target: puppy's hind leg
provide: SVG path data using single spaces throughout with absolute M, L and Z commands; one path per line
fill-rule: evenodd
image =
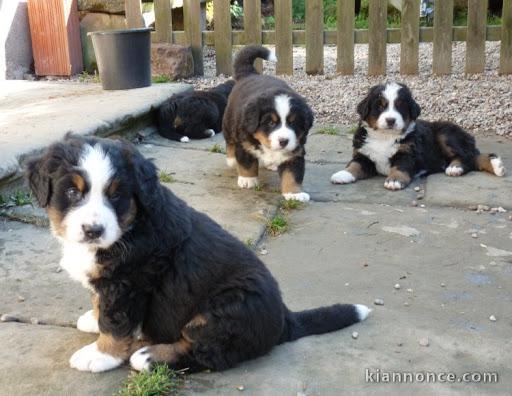
M 476 169 L 480 171 L 485 171 L 500 177 L 504 176 L 506 172 L 502 159 L 498 155 L 492 154 L 480 154 L 476 156 L 475 163 Z
M 237 166 L 237 163 L 235 154 L 236 148 L 235 144 L 231 143 L 226 143 L 226 162 L 228 166 L 228 167 L 233 168 Z

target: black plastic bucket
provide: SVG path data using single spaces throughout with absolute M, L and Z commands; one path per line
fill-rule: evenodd
M 87 34 L 92 38 L 93 45 L 103 89 L 108 90 L 119 90 L 146 87 L 151 85 L 151 29 L 147 28 L 139 29 L 115 30 L 91 32 Z

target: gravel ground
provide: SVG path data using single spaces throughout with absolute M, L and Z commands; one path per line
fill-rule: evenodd
M 282 76 L 294 89 L 307 98 L 315 112 L 317 124 L 330 124 L 351 125 L 357 122 L 356 105 L 364 96 L 370 87 L 387 79 L 406 83 L 412 90 L 422 109 L 422 119 L 450 120 L 456 122 L 477 136 L 482 136 L 496 134 L 512 138 L 512 75 L 498 76 L 500 46 L 499 42 L 486 42 L 486 71 L 482 74 L 468 76 L 464 74 L 465 54 L 465 43 L 453 43 L 453 75 L 439 77 L 431 75 L 432 43 L 420 43 L 420 74 L 416 76 L 403 76 L 399 74 L 400 44 L 391 44 L 387 45 L 388 77 L 370 77 L 366 75 L 367 65 L 367 45 L 355 45 L 355 74 L 351 76 L 339 76 L 335 74 L 336 62 L 336 47 L 326 46 L 324 52 L 325 75 L 309 76 L 304 73 L 305 51 L 304 47 L 294 47 L 294 76 Z M 205 50 L 205 77 L 186 80 L 199 88 L 208 88 L 227 80 L 224 76 L 215 77 L 215 53 L 211 47 Z M 274 65 L 266 63 L 265 73 L 274 74 Z

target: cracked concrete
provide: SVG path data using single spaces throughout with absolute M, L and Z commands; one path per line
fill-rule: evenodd
M 509 355 L 511 321 L 509 305 L 512 300 L 512 224 L 509 213 L 478 213 L 468 210 L 468 206 L 482 204 L 510 208 L 511 177 L 498 178 L 485 174 L 472 174 L 459 178 L 436 175 L 417 180 L 405 191 L 389 192 L 383 188 L 383 178 L 379 177 L 345 186 L 330 185 L 329 177 L 350 159 L 350 136 L 312 135 L 309 142 L 305 190 L 311 193 L 312 203 L 286 213 L 290 227 L 282 236 L 272 238 L 264 235 L 265 223 L 276 211 L 281 198 L 277 190 L 279 182 L 276 172 L 261 170 L 262 191 L 237 189 L 235 171 L 226 167 L 224 155 L 209 151 L 216 144 L 223 146 L 222 137 L 182 144 L 151 135 L 138 147 L 146 156 L 153 158 L 159 169 L 172 175 L 173 182 L 165 185 L 196 208 L 205 212 L 243 241 L 260 242 L 255 248 L 279 281 L 284 298 L 291 309 L 300 310 L 337 302 L 351 302 L 371 305 L 374 310 L 368 321 L 338 332 L 307 338 L 275 348 L 270 354 L 222 373 L 205 373 L 189 376 L 183 394 L 239 395 L 238 386 L 243 385 L 246 393 L 252 395 L 304 394 L 309 395 L 368 394 L 458 394 L 463 395 L 510 394 L 512 361 Z M 75 350 L 95 339 L 72 328 L 79 315 L 89 308 L 88 293 L 63 272 L 58 272 L 59 247 L 46 228 L 12 220 L 17 219 L 44 224 L 45 216 L 29 207 L 12 209 L 8 216 L 0 219 L 0 314 L 11 314 L 28 323 L 0 323 L 0 336 L 8 348 L 0 348 L 0 371 L 13 374 L 0 376 L 0 394 L 46 394 L 59 395 L 114 394 L 129 371 L 127 367 L 104 374 L 80 373 L 69 368 L 68 359 Z M 500 375 L 498 384 L 425 384 L 378 384 L 365 382 L 365 368 L 375 370 L 477 372 L 496 371 Z M 511 144 L 487 139 L 481 143 L 482 149 L 502 154 L 508 168 L 512 169 Z M 384 299 L 384 306 L 373 305 L 374 299 Z M 429 347 L 421 346 L 419 341 L 428 337 Z M 29 324 L 33 317 L 46 325 Z M 359 333 L 357 340 L 351 337 L 353 330 Z

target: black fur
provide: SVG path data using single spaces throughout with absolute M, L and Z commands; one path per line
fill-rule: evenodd
M 44 205 L 47 200 L 47 185 L 59 185 L 77 164 L 81 145 L 86 144 L 100 144 L 111 159 L 122 186 L 122 199 L 136 199 L 137 214 L 130 228 L 108 249 L 99 250 L 96 256 L 101 275 L 90 281 L 99 296 L 99 325 L 101 332 L 111 334 L 116 338 L 131 337 L 140 324 L 143 334 L 153 343 L 172 343 L 179 340 L 184 326 L 199 313 L 207 320 L 205 325 L 189 330 L 188 335 L 193 339 L 192 350 L 172 367 L 181 368 L 224 370 L 244 361 L 267 353 L 274 345 L 309 335 L 334 331 L 360 321 L 356 308 L 352 305 L 336 305 L 295 313 L 289 311 L 283 303 L 277 282 L 265 266 L 252 251 L 207 216 L 192 209 L 159 183 L 155 166 L 127 142 L 104 139 L 68 137 L 64 141 L 51 146 L 43 156 L 31 162 L 26 173 L 32 189 Z M 52 208 L 61 198 L 59 189 L 50 189 L 48 200 Z
M 196 91 L 186 92 L 174 95 L 160 107 L 157 114 L 158 120 L 158 130 L 161 135 L 172 140 L 180 141 L 183 136 L 194 139 L 201 139 L 210 137 L 212 136 L 204 131 L 211 129 L 218 133 L 222 132 L 222 120 L 227 102 L 228 98 L 235 83 L 232 79 L 212 89 L 204 91 Z
M 268 49 L 262 46 L 256 45 L 248 45 L 243 48 L 237 55 L 233 66 L 234 72 L 234 77 L 236 81 L 238 81 L 250 75 L 258 73 L 254 66 L 254 61 L 258 58 L 268 60 L 271 53 Z

